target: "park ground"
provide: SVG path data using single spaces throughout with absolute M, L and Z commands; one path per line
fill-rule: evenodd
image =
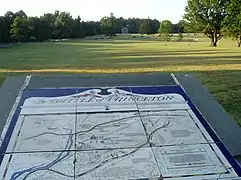
M 178 72 L 193 73 L 201 80 L 204 85 L 217 99 L 231 116 L 241 125 L 241 49 L 236 47 L 236 42 L 229 39 L 225 39 L 221 40 L 218 47 L 209 47 L 209 40 L 202 36 L 185 36 L 182 42 L 169 42 L 167 46 L 156 37 L 138 36 L 134 39 L 130 36 L 119 36 L 113 39 L 104 39 L 96 40 L 92 37 L 78 40 L 70 40 L 62 42 L 51 42 L 28 44 L 24 44 L 5 49 L 0 49 L 0 85 L 4 80 L 7 75 L 23 73 L 29 74 L 30 73 L 114 73 L 137 72 Z M 196 42 L 189 42 L 194 39 Z

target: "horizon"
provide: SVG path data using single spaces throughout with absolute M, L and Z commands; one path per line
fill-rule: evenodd
M 130 3 L 126 0 L 119 1 L 115 0 L 105 0 L 105 2 L 96 0 L 91 0 L 83 2 L 83 0 L 76 0 L 62 1 L 60 2 L 56 0 L 49 1 L 45 0 L 34 2 L 27 0 L 18 1 L 17 0 L 8 1 L 3 3 L 5 4 L 0 6 L 0 16 L 2 16 L 8 11 L 16 12 L 22 10 L 29 16 L 40 16 L 46 13 L 54 13 L 56 10 L 68 12 L 74 17 L 80 16 L 83 21 L 100 21 L 101 17 L 108 16 L 112 11 L 116 17 L 131 18 L 145 18 L 156 19 L 160 21 L 166 20 L 170 20 L 172 23 L 176 23 L 181 20 L 184 13 L 184 9 L 187 4 L 187 0 L 166 0 L 162 2 L 159 0 L 149 0 L 147 4 L 145 0 L 132 0 Z M 117 6 L 116 3 L 120 3 Z M 175 4 L 175 6 L 172 5 Z

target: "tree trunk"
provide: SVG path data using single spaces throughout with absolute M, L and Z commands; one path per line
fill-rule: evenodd
M 211 41 L 210 47 L 213 47 L 214 45 L 214 36 L 212 36 L 210 37 Z
M 217 42 L 219 41 L 215 40 L 213 44 L 213 47 L 217 47 Z
M 217 45 L 218 39 L 213 35 L 210 37 L 211 41 L 210 47 L 217 47 Z
M 238 45 L 236 46 L 241 47 L 241 37 L 240 35 L 237 39 L 237 40 Z

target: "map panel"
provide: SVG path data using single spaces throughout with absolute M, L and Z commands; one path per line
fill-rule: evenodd
M 183 110 L 174 110 L 172 111 L 165 111 L 151 112 L 141 113 L 141 118 L 145 127 L 147 135 L 152 137 L 150 139 L 151 146 L 177 145 L 186 144 L 206 143 L 208 142 L 206 140 L 190 117 L 187 111 Z
M 36 115 L 24 116 L 21 126 L 18 132 L 16 139 L 13 137 L 14 146 L 12 150 L 10 149 L 7 151 L 12 152 L 22 152 L 49 151 L 55 151 L 70 150 L 74 148 L 74 140 L 75 114 L 62 114 L 60 115 Z
M 77 152 L 76 173 L 76 179 L 81 180 L 87 179 L 100 180 L 109 180 L 118 179 L 122 180 L 131 179 L 157 179 L 161 177 L 161 174 L 156 163 L 152 150 L 149 148 L 132 148 L 128 149 L 105 150 L 93 151 L 83 151 Z
M 145 147 L 149 145 L 146 135 L 139 113 L 135 112 L 126 112 L 124 113 L 107 113 L 85 114 L 78 114 L 77 118 L 78 116 L 76 127 L 76 150 L 100 149 L 127 148 Z
M 74 180 L 74 153 L 69 151 L 63 152 L 50 152 L 28 153 L 15 153 L 11 155 L 5 155 L 4 160 L 6 167 L 1 171 L 6 172 L 1 176 L 1 180 L 43 180 L 41 179 L 48 180 Z

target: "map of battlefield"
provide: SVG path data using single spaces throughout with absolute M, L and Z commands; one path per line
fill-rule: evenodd
M 148 95 L 131 93 L 122 89 L 111 88 L 104 91 L 97 89 L 93 89 L 67 96 L 55 97 L 33 97 L 26 100 L 23 105 L 2 163 L 0 170 L 0 180 L 87 180 L 92 179 L 96 180 L 133 179 L 185 179 L 186 176 L 190 179 L 220 179 L 224 178 L 231 179 L 237 177 L 237 175 L 204 128 L 181 95 L 177 94 L 168 94 Z

